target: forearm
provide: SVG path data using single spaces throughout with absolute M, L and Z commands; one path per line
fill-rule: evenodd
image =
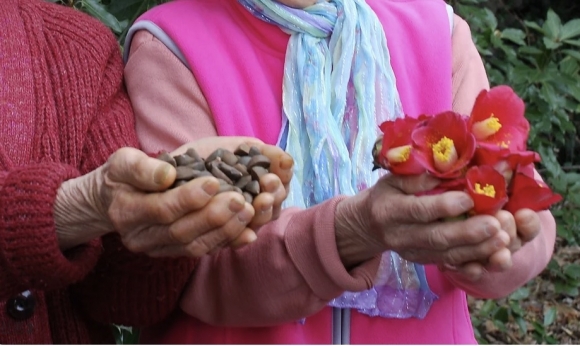
M 181 300 L 181 307 L 187 313 L 207 323 L 216 325 L 257 326 L 267 326 L 296 320 L 319 311 L 332 299 L 338 296 L 344 291 L 360 291 L 371 287 L 378 267 L 378 260 L 369 262 L 348 272 L 342 264 L 337 250 L 334 229 L 334 216 L 336 205 L 342 198 L 335 198 L 315 207 L 306 210 L 292 209 L 285 210 L 277 221 L 269 223 L 260 229 L 258 240 L 238 250 L 225 249 L 216 255 L 203 257 L 197 266 Z

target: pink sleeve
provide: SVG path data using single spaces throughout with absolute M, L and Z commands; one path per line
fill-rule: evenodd
M 278 324 L 287 321 L 292 321 L 318 311 L 330 300 L 345 291 L 360 291 L 371 287 L 379 264 L 379 257 L 347 272 L 338 255 L 334 230 L 334 210 L 341 197 L 337 197 L 308 210 L 286 209 L 278 220 L 261 227 L 257 242 L 235 251 L 225 249 L 214 255 L 202 258 L 197 266 L 183 295 L 180 306 L 187 313 L 210 324 L 244 326 Z M 217 135 L 207 103 L 191 72 L 160 42 L 146 32 L 138 32 L 134 37 L 128 62 L 125 71 L 126 82 L 136 115 L 137 131 L 145 150 L 154 151 L 165 148 L 170 149 L 199 138 Z
M 502 273 L 486 273 L 483 279 L 475 283 L 471 283 L 459 275 L 448 272 L 444 273 L 449 280 L 472 296 L 484 298 L 498 298 L 506 296 L 540 273 L 547 265 L 552 255 L 556 234 L 556 228 L 554 218 L 549 211 L 539 212 L 542 227 L 540 233 L 536 238 L 514 254 L 512 268 Z M 469 114 L 475 101 L 476 97 L 481 90 L 489 88 L 489 84 L 483 63 L 472 40 L 470 30 L 466 22 L 455 15 L 455 24 L 453 35 L 453 110 L 462 114 Z M 536 179 L 541 179 L 536 171 Z

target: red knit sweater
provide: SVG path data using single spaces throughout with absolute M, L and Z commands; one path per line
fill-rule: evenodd
M 113 342 L 108 323 L 140 326 L 157 322 L 174 310 L 177 300 L 193 266 L 191 260 L 153 260 L 141 255 L 134 255 L 125 250 L 114 235 L 63 253 L 59 250 L 53 218 L 53 205 L 57 190 L 63 181 L 88 172 L 105 162 L 110 154 L 120 147 L 137 145 L 131 108 L 122 85 L 122 66 L 118 45 L 108 30 L 96 21 L 74 10 L 37 0 L 0 0 L 0 343 L 78 343 Z M 19 320 L 10 313 L 11 299 L 27 289 L 32 293 L 36 303 L 31 315 Z

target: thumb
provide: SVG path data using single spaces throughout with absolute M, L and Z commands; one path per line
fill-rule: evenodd
M 111 181 L 118 183 L 127 184 L 138 189 L 146 191 L 162 191 L 170 187 L 174 182 L 176 175 L 176 169 L 171 165 L 163 161 L 150 157 L 138 149 L 128 147 L 117 150 L 110 158 L 108 162 L 108 176 Z

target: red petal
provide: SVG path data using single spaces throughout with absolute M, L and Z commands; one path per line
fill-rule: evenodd
M 506 189 L 506 185 L 504 177 L 491 166 L 483 166 L 479 167 L 473 167 L 468 170 L 466 174 L 466 184 L 468 193 L 474 201 L 474 205 L 473 212 L 476 214 L 484 214 L 493 215 L 505 205 L 508 199 Z M 495 196 L 492 197 L 475 192 L 477 183 L 484 186 L 488 184 L 493 186 L 495 191 Z
M 488 119 L 492 114 L 499 120 L 502 125 L 501 129 L 495 134 L 480 143 L 496 146 L 498 145 L 508 147 L 512 150 L 525 150 L 530 126 L 524 114 L 525 110 L 525 106 L 523 100 L 508 86 L 497 86 L 488 91 L 484 90 L 479 94 L 475 102 L 468 124 L 469 130 L 474 123 Z
M 514 177 L 512 183 L 509 200 L 504 209 L 509 210 L 512 214 L 521 209 L 527 208 L 535 211 L 539 211 L 547 209 L 552 205 L 562 200 L 562 197 L 558 194 L 553 193 L 549 187 L 545 183 L 537 181 L 533 178 L 526 175 L 518 171 Z

